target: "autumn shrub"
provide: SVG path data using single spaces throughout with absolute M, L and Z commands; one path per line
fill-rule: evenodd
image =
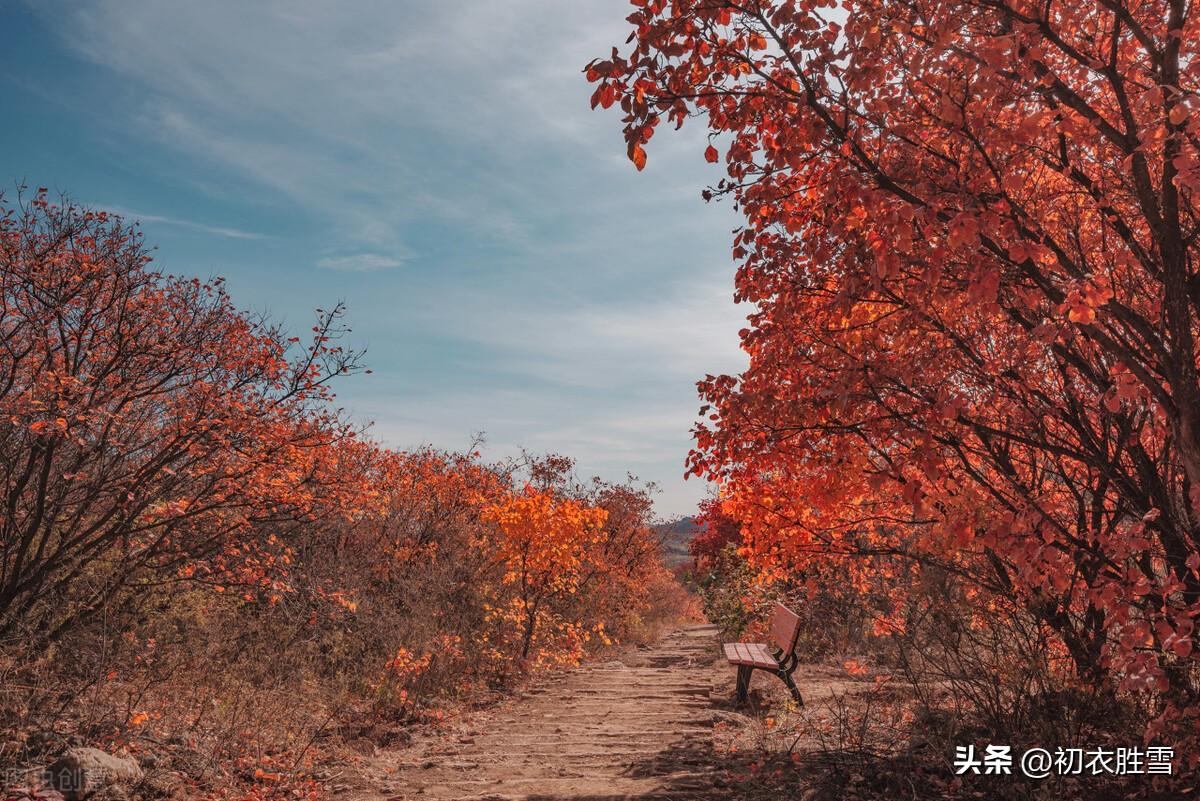
M 1082 748 L 1093 742 L 1110 741 L 1149 722 L 1131 703 L 1121 701 L 1107 686 L 1093 684 L 1079 674 L 1053 629 L 1023 608 L 1001 595 L 981 594 L 941 571 L 927 570 L 920 577 L 920 585 L 910 598 L 900 624 L 888 630 L 874 649 L 877 667 L 906 682 L 923 713 L 942 722 L 924 732 L 952 750 L 953 741 L 983 738 L 1031 746 L 1043 743 L 1070 744 Z
M 860 652 L 870 646 L 870 636 L 881 616 L 892 608 L 885 591 L 870 591 L 840 563 L 808 563 L 803 569 L 767 571 L 743 541 L 741 521 L 732 513 L 737 505 L 714 498 L 702 502 L 697 520 L 701 530 L 691 544 L 693 562 L 690 576 L 709 621 L 718 625 L 726 637 L 754 636 L 765 640 L 769 635 L 770 618 L 777 601 L 796 611 L 801 619 L 797 649 L 804 659 L 813 661 L 834 655 Z
M 558 458 L 552 480 L 531 481 L 529 465 L 484 463 L 475 453 L 455 454 L 430 450 L 391 454 L 357 441 L 343 445 L 339 460 L 378 491 L 378 505 L 307 527 L 289 552 L 286 580 L 269 592 L 188 582 L 120 595 L 96 624 L 73 626 L 42 660 L 25 661 L 23 676 L 43 682 L 39 687 L 6 687 L 3 696 L 15 715 L 5 747 L 14 764 L 77 740 L 144 751 L 168 742 L 172 767 L 192 777 L 200 790 L 232 782 L 291 781 L 312 773 L 330 748 L 368 749 L 406 736 L 404 726 L 419 719 L 436 720 L 453 707 L 487 698 L 545 667 L 571 664 L 618 641 L 650 637 L 687 602 L 682 589 L 660 562 L 646 491 L 634 485 L 578 484 L 568 475 L 569 463 Z M 35 732 L 52 732 L 45 740 L 28 740 Z
M 404 726 L 419 719 L 438 720 L 449 708 L 484 699 L 545 667 L 573 663 L 615 642 L 650 637 L 687 602 L 682 589 L 660 562 L 650 524 L 647 492 L 632 485 L 578 484 L 559 471 L 552 484 L 533 485 L 521 464 L 484 464 L 477 455 L 436 452 L 385 453 L 358 441 L 344 446 L 340 461 L 358 471 L 379 493 L 377 512 L 328 519 L 306 528 L 288 557 L 287 581 L 269 593 L 185 583 L 117 597 L 102 624 L 75 626 L 41 661 L 26 661 L 24 675 L 41 677 L 41 688 L 12 688 L 3 696 L 22 707 L 10 734 L 57 731 L 47 742 L 8 741 L 11 758 L 29 760 L 39 747 L 52 751 L 75 739 L 117 747 L 154 748 L 146 743 L 170 742 L 174 765 L 206 786 L 309 774 L 329 748 L 362 749 L 405 737 Z M 64 666 L 58 659 L 65 652 L 74 658 Z
M 902 554 L 856 554 L 852 564 L 844 559 L 808 560 L 789 570 L 759 558 L 755 550 L 730 544 L 719 555 L 697 558 L 697 585 L 710 620 L 721 622 L 742 639 L 766 640 L 774 603 L 779 600 L 800 613 L 802 620 L 796 652 L 806 666 L 801 686 L 822 699 L 801 710 L 767 707 L 774 729 L 759 732 L 771 742 L 767 756 L 789 746 L 820 755 L 825 768 L 891 776 L 907 770 L 944 771 L 946 756 L 965 743 L 1008 743 L 1018 748 L 1054 746 L 1086 748 L 1096 743 L 1123 742 L 1130 731 L 1142 731 L 1152 720 L 1144 705 L 1083 674 L 1057 631 L 1025 606 L 973 579 L 962 560 L 951 570 L 945 565 L 918 562 Z M 824 698 L 826 684 L 845 687 Z M 729 503 L 721 512 L 727 519 L 737 504 Z
M 117 219 L 51 202 L 40 192 L 25 204 L 0 210 L 0 303 L 4 382 L 0 386 L 0 448 L 6 501 L 0 543 L 0 636 L 8 647 L 42 648 L 111 607 L 111 601 L 166 582 L 206 583 L 253 593 L 270 592 L 288 554 L 288 531 L 357 506 L 358 485 L 340 475 L 328 456 L 353 432 L 326 406 L 328 377 L 357 370 L 357 356 L 335 345 L 340 308 L 322 315 L 308 348 L 284 340 L 276 330 L 235 309 L 220 283 L 167 277 L 151 270 L 140 236 Z
M 742 545 L 741 524 L 738 519 L 728 514 L 720 498 L 716 497 L 708 497 L 700 502 L 695 520 L 697 531 L 688 546 L 695 572 L 704 571 L 714 562 L 732 545 L 735 549 Z
M 306 587 L 336 587 L 348 615 L 327 630 L 315 627 L 332 674 L 351 684 L 350 691 L 373 699 L 372 716 L 404 717 L 431 703 L 478 691 L 502 687 L 532 670 L 581 659 L 586 653 L 640 630 L 650 609 L 651 590 L 669 581 L 649 529 L 650 500 L 645 492 L 630 485 L 592 484 L 585 487 L 568 479 L 569 462 L 561 459 L 487 465 L 474 454 L 455 454 L 426 450 L 392 455 L 380 484 L 385 511 L 381 516 L 344 524 L 301 554 L 298 569 L 304 570 Z M 548 481 L 546 462 L 558 465 Z

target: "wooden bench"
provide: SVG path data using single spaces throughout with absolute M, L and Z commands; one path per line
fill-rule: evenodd
M 799 661 L 794 652 L 799 633 L 801 620 L 799 616 L 780 603 L 775 603 L 771 619 L 771 645 L 759 643 L 725 643 L 723 647 L 727 660 L 738 667 L 737 682 L 737 701 L 743 704 L 747 699 L 751 677 L 754 670 L 763 670 L 774 674 L 784 682 L 798 705 L 803 705 L 803 700 L 792 677 Z

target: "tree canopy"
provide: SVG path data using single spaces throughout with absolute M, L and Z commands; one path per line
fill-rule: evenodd
M 751 364 L 741 376 L 710 376 L 699 385 L 706 404 L 689 470 L 720 482 L 754 558 L 765 570 L 813 571 L 841 559 L 900 599 L 913 566 L 935 565 L 962 575 L 978 591 L 1027 610 L 1045 625 L 1077 674 L 1091 683 L 1153 695 L 1157 717 L 1152 729 L 1190 736 L 1199 705 L 1194 676 L 1200 596 L 1200 396 L 1196 344 L 1200 286 L 1196 265 L 1200 42 L 1192 8 L 1181 0 L 1035 3 L 1022 0 L 850 0 L 835 2 L 636 0 L 629 46 L 587 66 L 595 105 L 621 107 L 629 156 L 640 170 L 656 127 L 699 117 L 710 133 L 705 159 L 723 163 L 728 175 L 705 195 L 730 199 L 746 218 L 733 240 L 737 298 L 755 307 L 741 338 Z M 885 570 L 877 556 L 897 557 Z

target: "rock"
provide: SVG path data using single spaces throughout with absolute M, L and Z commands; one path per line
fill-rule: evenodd
M 158 770 L 149 772 L 139 788 L 139 795 L 146 798 L 179 800 L 189 798 L 189 786 L 183 774 L 175 771 L 168 771 Z
M 123 784 L 111 784 L 99 790 L 91 799 L 91 801 L 129 801 L 130 795 L 128 788 Z
M 376 744 L 366 737 L 357 737 L 346 742 L 346 745 L 359 754 L 370 757 L 374 757 L 377 752 Z
M 136 760 L 131 757 L 113 756 L 98 749 L 86 747 L 74 747 L 69 749 L 45 770 L 50 785 L 63 794 L 66 801 L 80 801 L 102 789 L 114 785 L 131 786 L 141 781 L 144 774 Z

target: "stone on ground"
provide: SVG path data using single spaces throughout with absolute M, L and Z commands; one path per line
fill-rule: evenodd
M 131 757 L 114 756 L 95 748 L 75 747 L 68 750 L 46 769 L 47 779 L 51 786 L 63 795 L 67 801 L 80 801 L 105 788 L 115 785 L 131 786 L 142 780 L 143 773 L 136 760 Z

